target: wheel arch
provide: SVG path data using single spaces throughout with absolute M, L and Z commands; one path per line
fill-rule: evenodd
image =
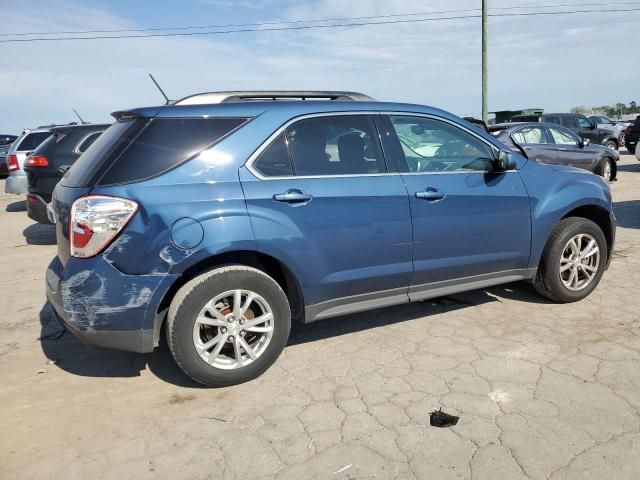
M 225 265 L 241 265 L 255 268 L 269 275 L 280 285 L 288 299 L 292 312 L 292 319 L 304 321 L 304 297 L 298 280 L 289 267 L 274 257 L 257 251 L 247 250 L 236 250 L 222 253 L 205 258 L 188 267 L 173 283 L 168 289 L 161 300 L 156 312 L 156 319 L 154 325 L 154 340 L 157 346 L 160 336 L 160 332 L 165 323 L 167 310 L 178 290 L 189 281 L 204 272 Z
M 610 259 L 613 247 L 615 231 L 611 222 L 609 212 L 604 208 L 598 205 L 592 204 L 587 204 L 573 209 L 565 214 L 561 219 L 572 217 L 578 217 L 585 218 L 592 221 L 598 225 L 604 233 L 607 243 L 607 259 Z

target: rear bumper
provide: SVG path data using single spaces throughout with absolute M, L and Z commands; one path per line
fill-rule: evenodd
M 27 179 L 26 175 L 13 174 L 9 174 L 9 175 L 5 182 L 5 192 L 15 194 L 26 194 L 28 191 L 28 186 Z
M 32 194 L 28 194 L 26 203 L 27 209 L 27 213 L 29 217 L 39 223 L 47 224 L 51 224 L 47 214 L 47 203 L 40 196 Z
M 142 353 L 151 352 L 158 343 L 161 319 L 156 313 L 164 295 L 175 278 L 173 275 L 125 275 L 100 256 L 89 259 L 79 259 L 71 258 L 64 267 L 56 256 L 49 266 L 46 275 L 46 291 L 47 299 L 63 325 L 83 342 L 95 346 Z

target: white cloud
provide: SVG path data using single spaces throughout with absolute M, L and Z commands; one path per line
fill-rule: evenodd
M 0 45 L 0 55 L 5 60 L 0 75 L 0 132 L 8 133 L 39 124 L 75 120 L 70 109 L 75 106 L 83 116 L 93 121 L 109 121 L 109 113 L 118 109 L 163 103 L 161 97 L 146 75 L 153 72 L 169 95 L 176 98 L 193 92 L 232 89 L 338 89 L 362 91 L 379 99 L 431 104 L 463 115 L 480 110 L 480 22 L 474 19 L 361 27 L 192 37 L 174 37 L 118 40 L 51 42 Z M 570 16 L 490 19 L 490 109 L 539 106 L 549 110 L 566 110 L 575 104 L 590 105 L 634 100 L 640 74 L 634 64 L 627 65 L 626 45 L 635 37 L 640 13 L 621 15 L 590 14 Z M 3 8 L 0 21 L 4 26 L 19 26 L 20 31 L 139 28 L 144 26 L 103 9 L 72 2 L 22 2 Z M 390 0 L 357 1 L 331 0 L 294 2 L 278 8 L 273 0 L 258 2 L 264 21 L 362 16 L 381 14 L 478 8 L 478 1 L 434 2 Z M 220 23 L 219 14 L 216 22 L 202 18 L 202 23 Z M 227 0 L 212 0 L 219 8 Z M 530 0 L 520 0 L 514 3 L 530 4 Z

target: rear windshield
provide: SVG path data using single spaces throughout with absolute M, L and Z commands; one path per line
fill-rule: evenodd
M 40 132 L 28 133 L 20 142 L 16 149 L 18 151 L 32 151 L 40 145 L 45 139 L 51 135 L 51 133 L 47 131 L 45 132 Z
M 57 140 L 57 134 L 50 134 L 33 152 L 34 155 L 45 155 L 52 146 L 54 146 Z
M 111 185 L 138 181 L 158 175 L 184 162 L 223 137 L 245 122 L 246 118 L 171 118 L 149 119 L 144 118 L 114 123 L 90 146 L 69 171 L 63 182 L 67 186 Z

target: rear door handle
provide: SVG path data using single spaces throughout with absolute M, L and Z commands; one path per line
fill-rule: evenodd
M 312 195 L 303 192 L 299 190 L 289 190 L 284 193 L 275 194 L 272 198 L 276 201 L 294 204 L 299 204 L 308 202 L 312 200 Z
M 430 187 L 423 191 L 419 191 L 415 193 L 416 198 L 421 199 L 432 202 L 439 201 L 445 198 L 446 195 L 442 192 L 436 189 Z

